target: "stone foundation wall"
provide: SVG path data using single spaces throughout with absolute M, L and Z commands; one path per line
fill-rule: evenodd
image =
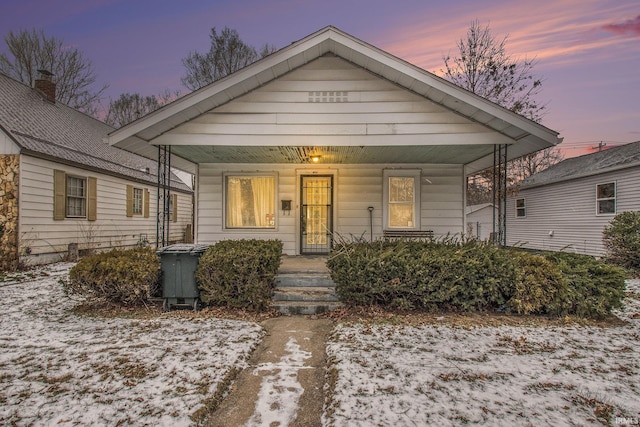
M 0 155 L 0 271 L 15 270 L 18 266 L 18 197 L 19 175 L 19 155 Z

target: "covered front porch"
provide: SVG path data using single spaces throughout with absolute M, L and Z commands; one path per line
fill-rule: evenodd
M 115 132 L 108 138 L 111 144 L 157 159 L 160 168 L 175 167 L 196 174 L 195 242 L 210 243 L 224 239 L 257 237 L 282 239 L 286 255 L 327 253 L 336 237 L 376 239 L 386 232 L 432 233 L 436 236 L 465 233 L 465 188 L 467 175 L 488 167 L 503 166 L 510 159 L 552 146 L 560 141 L 557 133 L 492 103 L 332 27 L 327 27 L 229 76 L 188 95 Z

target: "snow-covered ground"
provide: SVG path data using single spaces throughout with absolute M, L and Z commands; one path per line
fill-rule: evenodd
M 616 327 L 576 326 L 453 326 L 449 323 L 409 326 L 374 323 L 339 323 L 326 347 L 333 371 L 329 374 L 332 396 L 323 418 L 325 426 L 409 426 L 478 424 L 491 426 L 510 425 L 640 425 L 640 280 L 630 282 L 626 308 L 617 315 L 627 323 Z M 263 330 L 254 323 L 228 320 L 166 315 L 150 320 L 77 316 L 69 310 L 77 301 L 64 295 L 58 279 L 65 277 L 72 264 L 58 264 L 11 279 L 0 279 L 0 387 L 0 425 L 180 426 L 193 424 L 190 416 L 204 405 L 234 368 L 245 369 L 247 356 L 262 338 Z M 308 355 L 290 341 L 288 356 L 273 366 L 256 366 L 254 373 L 265 376 L 265 369 L 274 368 L 274 378 L 265 378 L 250 426 L 292 418 L 302 391 L 294 377 Z
M 627 322 L 624 326 L 608 327 L 578 326 L 525 326 L 471 327 L 443 325 L 406 326 L 354 323 L 337 326 L 327 348 L 328 354 L 337 373 L 332 400 L 324 415 L 324 424 L 334 426 L 402 426 L 445 425 L 529 426 L 640 425 L 640 280 L 629 281 L 625 310 L 616 314 Z
M 193 424 L 190 416 L 204 405 L 205 399 L 213 396 L 219 383 L 224 380 L 232 368 L 245 368 L 247 355 L 261 339 L 263 331 L 257 324 L 238 321 L 200 318 L 188 319 L 167 315 L 148 320 L 79 317 L 68 311 L 76 302 L 64 295 L 58 280 L 66 275 L 72 264 L 57 264 L 0 282 L 0 380 L 0 425 L 49 426 L 53 425 L 130 426 L 180 426 Z

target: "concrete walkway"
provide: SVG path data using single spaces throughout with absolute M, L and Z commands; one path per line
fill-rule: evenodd
M 280 427 L 306 427 L 321 426 L 321 417 L 324 400 L 323 390 L 326 366 L 325 344 L 332 327 L 332 320 L 315 318 L 304 316 L 289 316 L 270 319 L 261 323 L 268 333 L 252 356 L 249 367 L 240 373 L 229 394 L 211 417 L 208 425 L 212 427 L 260 426 Z

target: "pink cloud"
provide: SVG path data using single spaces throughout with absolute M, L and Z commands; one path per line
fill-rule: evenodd
M 636 35 L 640 36 L 640 14 L 634 19 L 628 20 L 622 23 L 616 24 L 608 24 L 603 26 L 603 29 L 617 34 L 621 34 L 625 35 L 627 34 Z

